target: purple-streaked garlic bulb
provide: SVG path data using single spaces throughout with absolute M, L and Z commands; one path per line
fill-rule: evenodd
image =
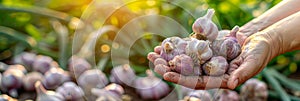
M 36 58 L 33 64 L 33 69 L 36 71 L 40 72 L 44 74 L 46 72 L 51 68 L 52 68 L 52 63 L 53 59 L 52 58 L 48 56 L 39 55 L 37 56 L 36 57 Z
M 21 64 L 25 66 L 28 71 L 32 71 L 32 65 L 36 59 L 36 54 L 27 52 L 24 52 L 20 54 L 14 58 L 14 63 L 17 64 Z
M 34 91 L 35 89 L 35 85 L 34 87 L 35 83 L 35 82 L 40 81 L 41 81 L 45 78 L 44 77 L 40 72 L 31 72 L 27 74 L 26 74 L 24 78 L 23 79 L 23 86 L 26 91 Z
M 203 71 L 208 75 L 213 76 L 219 76 L 225 74 L 228 69 L 229 65 L 227 61 L 224 57 L 220 56 L 217 56 L 213 57 L 206 63 L 202 66 Z
M 24 76 L 24 74 L 21 70 L 15 69 L 9 69 L 5 71 L 2 76 L 1 81 L 1 87 L 4 92 L 8 92 L 9 95 L 13 97 L 18 97 L 18 94 L 17 89 L 21 88 L 22 86 L 22 80 Z
M 213 56 L 213 52 L 210 47 L 210 42 L 208 41 L 199 40 L 194 38 L 191 38 L 190 41 L 187 42 L 187 45 L 185 49 L 186 50 L 186 54 L 192 58 L 194 63 L 199 65 L 204 63 L 208 60 Z
M 56 89 L 56 92 L 62 95 L 64 98 L 65 99 L 69 101 L 84 101 L 84 93 L 82 89 L 73 82 L 65 82 L 64 84 Z
M 8 70 L 12 69 L 12 70 L 16 69 L 22 71 L 25 75 L 27 72 L 26 68 L 22 65 L 9 65 L 7 69 Z
M 218 28 L 214 22 L 213 23 L 212 18 L 213 16 L 215 11 L 212 9 L 208 9 L 206 15 L 204 15 L 204 16 L 197 19 L 196 20 L 193 24 L 192 27 L 193 31 L 195 32 L 196 36 L 200 36 L 204 37 L 205 40 L 206 38 L 210 41 L 213 42 L 211 41 L 215 40 L 218 35 Z M 201 37 L 200 39 L 202 39 Z
M 136 77 L 134 70 L 131 68 L 129 64 L 123 64 L 125 65 L 120 65 L 115 67 L 111 70 L 110 81 L 118 84 L 124 85 L 131 86 Z
M 162 58 L 168 61 L 172 60 L 176 55 L 185 54 L 185 48 L 187 44 L 188 43 L 184 40 L 178 37 L 169 37 L 171 38 L 167 38 L 163 41 L 161 46 L 162 46 L 161 52 L 160 54 Z
M 165 96 L 169 93 L 170 89 L 168 85 L 160 79 L 156 77 L 155 76 L 151 70 L 147 70 L 146 72 L 148 76 L 143 78 L 139 78 L 136 80 L 134 86 L 135 84 L 136 91 L 140 96 L 143 99 L 157 99 L 161 98 Z
M 18 101 L 18 100 L 11 97 L 5 94 L 1 94 L 3 95 L 0 95 L 0 101 Z
M 202 90 L 196 90 L 194 91 L 189 93 L 187 97 L 186 95 L 183 100 L 184 101 L 211 101 L 212 100 L 211 96 L 208 91 Z
M 37 95 L 36 101 L 65 101 L 64 97 L 60 94 L 53 91 L 47 91 L 44 87 L 40 81 L 38 81 L 35 83 L 35 87 Z
M 183 75 L 201 75 L 202 73 L 201 67 L 199 63 L 199 65 L 195 64 L 197 65 L 194 65 L 192 58 L 184 54 L 180 54 L 182 55 L 178 55 L 174 57 L 170 62 L 169 60 L 169 63 L 171 70 L 175 71 L 182 74 Z
M 51 69 L 47 71 L 44 75 L 44 80 L 42 82 L 45 87 L 45 88 L 50 89 L 55 89 L 65 82 L 67 81 L 71 81 L 71 78 L 69 74 L 62 69 L 60 68 L 51 68 Z
M 242 101 L 267 101 L 268 93 L 268 91 L 266 83 L 263 82 L 253 78 L 248 80 L 243 84 L 242 88 L 241 86 L 240 96 Z
M 106 87 L 102 89 L 94 88 L 91 90 L 92 94 L 96 95 L 97 97 L 98 95 L 98 99 L 102 97 L 103 98 L 109 99 L 110 97 L 117 98 L 117 99 L 121 98 L 124 93 L 124 88 L 121 86 L 117 84 L 113 83 L 106 86 Z
M 72 77 L 77 79 L 81 74 L 87 70 L 91 69 L 91 66 L 89 62 L 83 58 L 78 57 L 76 56 L 72 56 L 69 61 L 68 70 L 69 70 Z
M 81 74 L 77 81 L 79 86 L 84 90 L 85 94 L 89 95 L 91 91 L 92 88 L 102 88 L 109 83 L 107 78 L 105 74 L 101 71 L 97 69 L 86 70 L 83 74 Z
M 222 56 L 226 58 L 226 59 L 230 61 L 231 60 L 237 57 L 241 52 L 241 47 L 237 40 L 235 36 L 236 36 L 236 34 L 239 29 L 238 25 L 237 27 L 236 25 L 231 31 L 229 35 L 228 35 L 223 38 L 216 40 L 212 43 L 212 48 L 214 52 L 214 54 L 218 56 Z
M 239 95 L 236 91 L 224 89 L 223 88 L 217 96 L 215 100 L 218 101 L 239 101 Z

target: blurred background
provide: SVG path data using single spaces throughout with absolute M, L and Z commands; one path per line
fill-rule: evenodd
M 67 70 L 68 62 L 69 58 L 74 55 L 84 58 L 91 64 L 93 68 L 98 68 L 108 76 L 110 75 L 110 70 L 115 66 L 123 64 L 129 64 L 139 76 L 145 76 L 145 72 L 151 65 L 147 59 L 147 54 L 152 51 L 155 46 L 159 45 L 164 38 L 172 36 L 187 37 L 192 31 L 191 27 L 195 19 L 204 15 L 207 9 L 212 8 L 216 10 L 213 21 L 218 25 L 219 29 L 230 29 L 237 25 L 241 26 L 269 9 L 282 0 L 76 0 L 0 0 L 0 61 L 9 64 L 13 64 L 12 59 L 19 54 L 23 52 L 31 52 L 52 57 L 59 65 L 63 69 Z M 267 68 L 264 72 L 272 73 L 268 75 L 277 75 L 278 72 L 282 76 L 270 81 L 265 74 L 261 73 L 255 77 L 267 83 L 271 93 L 269 95 L 270 99 L 280 99 L 278 90 L 273 88 L 282 88 L 287 95 L 294 97 L 300 96 L 300 73 L 297 68 L 299 64 L 300 56 L 299 51 L 294 51 L 279 56 L 275 58 L 267 65 L 277 73 L 269 72 Z M 171 87 L 175 84 L 168 83 Z M 239 91 L 238 87 L 235 91 Z

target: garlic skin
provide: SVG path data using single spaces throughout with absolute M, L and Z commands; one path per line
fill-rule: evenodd
M 223 39 L 225 37 L 230 35 L 230 30 L 220 30 L 218 33 L 218 35 L 216 39 L 216 40 Z
M 184 101 L 212 101 L 211 95 L 210 95 L 208 91 L 204 90 L 197 90 L 193 91 L 188 94 L 188 96 L 185 96 L 183 100 Z
M 208 41 L 199 40 L 194 38 L 191 38 L 187 43 L 187 45 L 185 49 L 187 55 L 191 57 L 193 59 L 194 63 L 199 65 L 204 63 L 208 60 L 213 56 L 213 52 L 210 47 L 210 42 Z
M 58 93 L 62 95 L 66 100 L 71 101 L 84 101 L 84 93 L 82 89 L 73 82 L 66 82 L 64 83 L 63 84 L 63 85 L 57 88 L 56 91 Z
M 242 85 L 240 93 L 241 100 L 246 101 L 267 101 L 268 95 L 268 93 L 267 84 L 261 81 L 260 81 L 257 79 L 255 79 L 253 78 L 248 80 Z
M 225 74 L 229 67 L 229 65 L 227 61 L 224 57 L 220 56 L 214 56 L 216 57 L 212 57 L 211 60 L 210 60 L 206 63 L 204 64 L 202 68 L 207 75 L 214 76 L 219 76 Z
M 106 86 L 106 87 L 102 89 L 94 88 L 90 91 L 95 95 L 99 97 L 102 96 L 103 96 L 103 91 L 110 95 L 111 96 L 113 96 L 117 98 L 121 98 L 122 96 L 125 92 L 123 87 L 117 84 L 113 83 Z
M 239 101 L 239 94 L 235 91 L 226 89 L 222 89 L 220 93 L 217 95 L 216 100 L 217 101 Z
M 92 66 L 91 65 L 88 61 L 83 58 L 81 58 L 77 56 L 73 55 L 75 56 L 72 56 L 69 60 L 68 66 L 68 70 L 69 70 L 72 77 L 76 79 L 78 79 L 78 78 L 81 74 L 87 70 L 91 69 Z
M 65 101 L 64 97 L 60 94 L 53 91 L 47 91 L 41 83 L 42 82 L 38 81 L 35 83 L 35 87 L 37 94 L 37 96 L 36 101 Z
M 17 89 L 18 89 L 22 87 L 22 80 L 24 76 L 24 74 L 21 70 L 15 69 L 9 69 L 5 71 L 2 76 L 1 81 L 1 85 L 2 91 L 7 92 L 8 92 L 9 95 L 13 97 L 18 97 L 18 94 Z
M 202 73 L 201 66 L 199 65 L 194 65 L 193 60 L 192 58 L 184 54 L 180 54 L 182 55 L 178 55 L 173 58 L 173 60 L 169 61 L 169 63 L 171 70 L 173 70 L 183 75 L 201 75 Z
M 10 67 L 6 64 L 2 62 L 0 62 L 0 72 L 5 72 L 3 71 L 7 70 L 8 67 Z
M 80 76 L 77 80 L 78 85 L 83 89 L 86 96 L 91 96 L 91 89 L 94 88 L 102 88 L 109 83 L 107 78 L 105 74 L 101 71 L 97 69 L 91 69 L 86 71 L 82 74 Z M 90 98 L 93 99 L 93 97 Z
M 96 95 L 98 97 L 94 100 L 97 101 L 122 101 L 121 97 L 120 97 L 116 95 L 112 92 L 108 91 L 104 89 L 93 88 L 92 91 L 91 89 L 92 94 Z
M 197 37 L 198 35 L 206 38 L 203 39 L 207 38 L 210 42 L 211 40 L 211 42 L 217 38 L 218 34 L 218 28 L 214 22 L 213 23 L 212 18 L 213 16 L 215 11 L 212 9 L 208 9 L 206 15 L 203 15 L 205 16 L 199 18 L 193 23 L 192 28 L 196 35 Z
M 111 71 L 110 80 L 111 82 L 123 85 L 131 86 L 136 77 L 135 72 L 130 66 L 129 64 L 123 64 L 125 65 L 121 65 L 114 67 Z
M 10 70 L 16 70 L 14 69 L 22 71 L 24 75 L 25 74 L 26 74 L 27 72 L 26 68 L 22 65 L 9 65 L 7 69 L 8 70 L 12 69 Z
M 222 56 L 226 58 L 228 61 L 232 60 L 238 56 L 241 52 L 241 47 L 237 40 L 235 36 L 236 36 L 236 34 L 239 29 L 239 28 L 240 27 L 236 26 L 230 31 L 229 35 L 228 35 L 224 37 L 214 41 L 212 44 L 212 48 L 214 52 L 214 54 L 218 56 Z
M 24 52 L 22 53 L 13 59 L 15 60 L 14 63 L 17 64 L 21 64 L 25 66 L 28 71 L 32 71 L 32 66 L 34 62 L 36 59 L 36 54 L 27 52 Z
M 65 82 L 67 81 L 71 81 L 71 78 L 69 74 L 60 68 L 51 68 L 50 70 L 46 72 L 44 76 L 44 80 L 42 82 L 45 87 L 45 88 L 50 89 L 55 89 Z
M 39 55 L 37 56 L 36 57 L 36 58 L 33 64 L 33 70 L 40 72 L 44 74 L 46 72 L 52 67 L 51 64 L 53 60 L 52 58 L 48 56 Z
M 140 96 L 143 99 L 157 99 L 161 98 L 165 96 L 169 93 L 170 89 L 168 85 L 160 79 L 154 76 L 153 72 L 151 70 L 147 70 L 146 72 L 148 76 L 143 78 L 139 78 L 136 80 L 135 81 L 134 86 L 135 84 L 136 91 Z
M 173 59 L 176 55 L 185 54 L 185 48 L 187 44 L 188 43 L 184 40 L 178 37 L 169 37 L 171 38 L 167 38 L 162 42 L 161 46 L 162 46 L 161 54 L 160 52 L 161 57 L 167 61 L 169 61 Z
M 34 91 L 35 89 L 35 85 L 34 87 L 35 82 L 40 81 L 41 81 L 45 78 L 44 77 L 41 73 L 37 72 L 31 72 L 27 74 L 26 74 L 24 78 L 23 79 L 23 86 L 26 91 Z

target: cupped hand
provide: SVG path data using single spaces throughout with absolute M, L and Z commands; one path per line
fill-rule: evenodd
M 273 39 L 269 36 L 269 34 L 259 32 L 259 33 L 254 34 L 249 37 L 244 41 L 242 49 L 242 52 L 238 57 L 231 61 L 230 66 L 228 73 L 230 77 L 228 81 L 228 88 L 233 89 L 235 88 L 242 83 L 259 73 L 275 55 L 275 48 L 273 48 L 275 44 L 271 44 Z
M 162 59 L 159 54 L 160 54 L 161 48 L 160 46 L 155 47 L 154 52 L 149 53 L 148 55 L 148 59 L 153 63 L 154 63 L 154 71 L 161 75 L 162 75 L 165 80 L 185 86 L 190 88 L 197 89 L 225 88 L 233 89 L 235 88 L 240 84 L 244 82 L 259 73 L 267 64 L 271 59 L 273 55 L 272 47 L 270 42 L 271 38 L 266 34 L 260 33 L 256 33 L 249 37 L 245 40 L 242 48 L 242 52 L 238 57 L 231 61 L 230 66 L 230 68 L 227 73 L 221 76 L 203 76 L 205 75 L 197 76 L 185 76 L 178 73 L 174 72 L 171 71 L 170 67 L 168 67 L 167 63 L 158 63 L 154 61 L 157 59 Z

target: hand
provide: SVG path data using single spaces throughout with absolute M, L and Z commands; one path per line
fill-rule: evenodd
M 228 81 L 228 88 L 233 89 L 235 88 L 242 83 L 259 73 L 275 55 L 273 54 L 277 54 L 274 50 L 272 44 L 272 39 L 269 35 L 269 34 L 260 33 L 256 33 L 246 39 L 244 44 L 242 48 L 242 52 L 236 59 L 232 60 L 230 64 L 230 68 L 228 72 L 230 76 L 229 80 Z

